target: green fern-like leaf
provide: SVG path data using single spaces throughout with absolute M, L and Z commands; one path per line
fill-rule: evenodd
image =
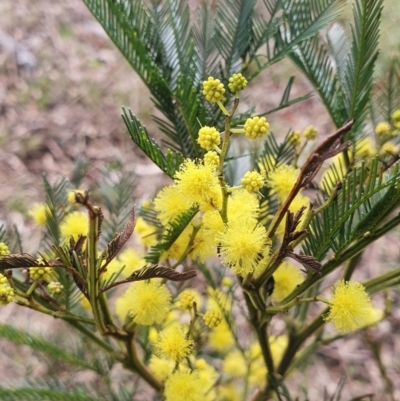
M 360 168 L 356 168 L 342 180 L 342 187 L 332 203 L 324 209 L 312 219 L 309 227 L 310 235 L 305 241 L 303 249 L 305 254 L 314 256 L 320 262 L 330 249 L 337 254 L 344 251 L 347 247 L 361 236 L 372 232 L 398 203 L 400 198 L 400 192 L 397 188 L 397 181 L 400 176 L 397 165 L 388 177 L 383 178 L 378 170 L 380 164 L 375 158 L 368 169 L 364 163 Z
M 187 211 L 182 213 L 175 219 L 169 223 L 163 234 L 161 242 L 151 248 L 145 259 L 147 262 L 155 264 L 159 262 L 162 253 L 169 249 L 177 239 L 183 231 L 190 223 L 199 210 L 196 208 L 192 208 Z
M 75 355 L 58 346 L 38 335 L 33 335 L 21 330 L 15 328 L 6 324 L 0 324 L 0 337 L 19 345 L 26 345 L 37 351 L 41 352 L 53 359 L 57 359 L 71 364 L 80 369 L 89 369 L 100 373 L 97 368 L 97 367 L 82 359 L 81 356 Z
M 150 139 L 146 129 L 132 113 L 131 111 L 126 111 L 124 108 L 122 116 L 132 139 L 154 163 L 165 173 L 172 178 L 182 162 L 184 158 L 179 152 L 168 151 L 165 156 L 154 140 Z

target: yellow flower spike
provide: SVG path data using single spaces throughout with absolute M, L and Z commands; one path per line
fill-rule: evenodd
M 51 212 L 48 206 L 48 205 L 41 203 L 36 203 L 33 205 L 33 209 L 29 212 L 29 215 L 33 218 L 37 225 L 41 226 L 45 226 L 46 224 L 47 219 L 47 215 Z
M 245 189 L 250 193 L 255 193 L 259 191 L 264 185 L 264 180 L 261 174 L 256 171 L 250 171 L 245 174 L 241 181 L 241 183 L 244 189 Z
M 203 401 L 205 394 L 205 390 L 202 385 L 201 381 L 197 372 L 192 372 L 176 371 L 168 378 L 166 382 L 164 391 L 165 401 Z
M 75 242 L 78 240 L 79 236 L 86 236 L 88 232 L 88 218 L 85 212 L 76 211 L 67 215 L 63 220 L 60 226 L 61 235 L 64 241 L 69 241 L 72 236 Z
M 0 242 L 0 257 L 5 256 L 10 254 L 9 248 L 8 247 L 4 242 Z
M 220 312 L 217 310 L 209 310 L 204 314 L 203 319 L 205 325 L 210 328 L 215 328 L 220 325 L 222 320 L 222 316 Z
M 365 290 L 365 287 L 360 283 L 353 281 L 347 281 L 341 280 L 334 286 L 334 294 L 330 302 L 330 310 L 323 318 L 328 322 L 333 322 L 337 330 L 341 332 L 347 332 L 355 330 L 364 326 L 370 321 L 371 312 L 373 308 L 369 297 Z
M 228 223 L 225 230 L 216 235 L 216 243 L 220 245 L 222 259 L 224 263 L 231 267 L 235 273 L 243 277 L 254 272 L 262 253 L 267 247 L 271 247 L 271 242 L 267 237 L 266 231 L 263 226 L 258 224 L 256 220 L 239 219 Z
M 247 86 L 248 82 L 244 76 L 240 73 L 235 73 L 229 78 L 229 82 L 228 87 L 232 93 L 236 93 L 243 90 L 246 86 Z
M 280 202 L 284 201 L 290 192 L 296 182 L 299 175 L 300 170 L 293 167 L 293 166 L 282 164 L 268 174 L 267 185 L 277 193 L 278 198 Z
M 258 116 L 251 118 L 247 119 L 244 125 L 245 134 L 247 138 L 253 139 L 260 138 L 268 134 L 270 126 L 265 117 L 259 117 Z
M 76 202 L 76 195 L 78 194 L 82 196 L 83 198 L 85 195 L 85 191 L 81 190 L 73 190 L 68 193 L 67 198 L 68 203 L 74 206 L 79 206 L 80 204 Z
M 389 123 L 385 122 L 380 122 L 375 128 L 375 132 L 377 136 L 384 136 L 390 133 L 391 127 Z
M 209 151 L 204 155 L 203 160 L 204 158 L 204 164 L 208 164 L 214 167 L 218 167 L 220 162 L 220 158 L 218 154 L 214 151 Z
M 149 362 L 149 368 L 157 379 L 163 382 L 171 375 L 174 370 L 174 366 L 175 366 L 174 362 L 152 355 Z
M 304 280 L 302 275 L 299 269 L 295 266 L 287 262 L 283 262 L 275 272 L 273 275 L 274 283 L 274 288 L 271 297 L 274 301 L 278 302 L 282 300 L 287 296 Z
M 179 170 L 175 175 L 175 181 L 178 189 L 182 197 L 187 199 L 190 204 L 199 205 L 202 211 L 221 209 L 222 203 L 222 196 L 218 178 L 218 173 L 214 166 L 197 161 L 197 163 L 187 158 L 181 165 Z
M 223 100 L 223 96 L 225 92 L 225 90 L 224 86 L 219 79 L 214 79 L 212 76 L 208 77 L 207 81 L 203 81 L 203 94 L 206 98 L 206 100 L 212 103 L 215 103 Z
M 127 315 L 136 323 L 142 325 L 148 325 L 159 324 L 164 320 L 171 308 L 171 294 L 165 285 L 159 285 L 159 283 L 154 280 L 148 281 L 140 281 L 132 283 L 126 292 L 116 300 L 116 312 L 121 321 L 124 321 Z
M 213 127 L 204 126 L 199 130 L 197 142 L 199 143 L 200 147 L 208 151 L 212 150 L 215 146 L 219 146 L 221 142 L 221 138 L 220 133 L 215 129 L 217 128 Z
M 296 147 L 300 145 L 301 143 L 301 135 L 300 131 L 296 131 L 298 130 L 291 132 L 288 137 L 288 140 L 290 144 L 294 147 Z
M 318 131 L 314 126 L 310 125 L 311 126 L 306 127 L 303 132 L 304 137 L 308 140 L 313 140 L 317 137 Z
M 186 289 L 179 295 L 178 300 L 179 305 L 182 310 L 189 310 L 193 309 L 194 305 L 194 303 L 196 303 L 196 307 L 198 311 L 201 307 L 201 297 L 199 293 L 196 290 L 192 289 Z
M 170 326 L 169 326 L 159 333 L 159 337 L 158 341 L 156 345 L 156 351 L 159 356 L 172 361 L 176 363 L 181 361 L 188 356 L 189 356 L 192 351 L 193 344 L 193 340 L 187 337 L 187 329 L 181 325 L 175 324 Z

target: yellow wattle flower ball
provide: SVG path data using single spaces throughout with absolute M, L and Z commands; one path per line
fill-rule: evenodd
M 380 150 L 380 154 L 384 156 L 390 155 L 394 155 L 396 152 L 396 145 L 392 142 L 387 142 L 383 144 Z
M 5 256 L 10 254 L 9 248 L 8 247 L 4 242 L 0 242 L 0 257 Z
M 376 135 L 381 136 L 382 136 L 386 135 L 390 133 L 391 127 L 389 123 L 385 122 L 381 122 L 375 127 L 375 131 Z
M 217 310 L 209 310 L 204 314 L 203 319 L 205 325 L 210 328 L 215 328 L 220 325 L 222 321 L 222 317 L 221 313 Z
M 159 285 L 158 282 L 150 280 L 151 281 L 140 281 L 132 283 L 126 292 L 116 300 L 116 315 L 123 321 L 125 321 L 127 315 L 136 323 L 142 325 L 151 325 L 161 323 L 166 317 L 171 308 L 171 294 L 165 285 Z
M 49 209 L 48 205 L 41 203 L 36 203 L 33 205 L 33 209 L 29 212 L 29 215 L 33 218 L 37 225 L 41 226 L 45 226 L 47 221 L 47 215 L 52 213 L 50 209 Z
M 334 286 L 334 294 L 330 302 L 330 309 L 327 315 L 324 316 L 324 319 L 329 322 L 333 322 L 337 330 L 341 332 L 347 332 L 355 330 L 364 326 L 371 320 L 371 312 L 373 308 L 370 298 L 362 284 L 354 281 L 347 281 L 341 280 Z
M 245 173 L 244 177 L 242 178 L 241 183 L 244 189 L 245 189 L 250 193 L 255 193 L 259 191 L 263 186 L 264 184 L 264 180 L 261 174 L 256 171 L 250 171 Z
M 13 289 L 9 284 L 8 280 L 7 279 L 4 275 L 0 273 L 0 305 L 4 305 L 3 306 L 7 305 L 12 302 L 15 298 L 14 290 Z
M 203 401 L 205 394 L 205 390 L 197 372 L 176 371 L 168 378 L 165 384 L 164 397 L 165 395 L 165 401 Z
M 303 282 L 303 277 L 299 269 L 295 266 L 287 262 L 283 262 L 279 267 L 273 274 L 274 284 L 274 288 L 271 297 L 274 301 L 278 302 L 282 300 L 292 292 L 299 284 Z
M 359 140 L 355 143 L 355 158 L 358 159 L 366 159 L 375 155 L 376 151 L 375 146 L 371 138 L 367 137 Z
M 216 235 L 216 241 L 219 246 L 222 259 L 225 264 L 231 267 L 235 273 L 243 277 L 254 272 L 263 252 L 267 247 L 271 247 L 271 242 L 267 237 L 265 228 L 258 224 L 256 220 L 239 219 L 228 223 L 224 231 L 220 232 Z
M 278 198 L 280 202 L 283 202 L 289 194 L 297 180 L 300 170 L 286 164 L 283 164 L 276 168 L 268 174 L 267 185 L 277 193 Z
M 207 81 L 203 81 L 203 94 L 206 98 L 206 100 L 212 103 L 216 103 L 218 101 L 222 101 L 225 90 L 224 86 L 219 79 L 214 79 L 212 76 L 208 77 Z
M 240 73 L 235 73 L 229 78 L 229 82 L 228 87 L 233 94 L 242 90 L 247 86 L 248 82 L 244 76 Z
M 178 191 L 180 191 L 181 197 L 186 198 L 191 205 L 199 205 L 202 211 L 213 210 L 221 208 L 222 204 L 222 195 L 218 177 L 218 173 L 214 166 L 208 164 L 204 164 L 200 161 L 195 162 L 187 158 L 181 165 L 179 170 L 174 177 Z
M 253 139 L 260 138 L 268 134 L 269 132 L 270 125 L 267 121 L 265 117 L 259 117 L 258 116 L 251 118 L 247 119 L 244 125 L 245 134 L 247 138 Z
M 142 256 L 133 248 L 127 248 L 119 254 L 118 260 L 119 260 L 120 267 L 125 266 L 123 272 L 121 273 L 122 277 L 127 277 L 137 270 L 145 266 L 146 262 Z
M 193 309 L 195 302 L 197 310 L 201 307 L 201 297 L 197 290 L 191 289 L 185 289 L 178 297 L 178 302 L 181 309 L 185 310 L 189 310 Z
M 398 109 L 394 111 L 391 117 L 392 117 L 393 124 L 397 127 L 395 128 L 399 128 L 398 125 L 400 122 L 400 109 Z
M 218 154 L 214 151 L 209 151 L 204 155 L 203 160 L 204 158 L 204 164 L 208 164 L 214 167 L 218 167 L 220 162 L 220 158 Z
M 197 141 L 201 148 L 202 148 L 208 151 L 212 150 L 215 146 L 219 146 L 221 142 L 221 140 L 220 133 L 215 129 L 217 128 L 213 127 L 204 126 L 199 130 L 198 137 Z
M 208 339 L 208 343 L 211 348 L 221 353 L 224 353 L 230 350 L 235 344 L 235 340 L 233 335 L 227 323 L 223 320 L 220 325 L 210 331 Z
M 88 230 L 88 218 L 85 212 L 76 211 L 67 215 L 63 220 L 60 226 L 61 235 L 64 241 L 69 241 L 71 236 L 75 240 L 73 241 L 77 241 L 80 236 L 87 236 Z
M 166 359 L 176 362 L 180 362 L 189 355 L 192 351 L 193 344 L 193 340 L 187 337 L 187 329 L 181 325 L 175 324 L 170 326 L 169 326 L 159 333 L 158 341 L 156 345 L 156 349 L 157 355 Z
M 318 131 L 313 125 L 309 125 L 311 126 L 306 127 L 303 132 L 304 137 L 309 140 L 314 140 L 316 137 L 318 133 Z
M 152 355 L 149 362 L 149 368 L 157 379 L 163 382 L 164 381 L 171 375 L 174 370 L 175 365 L 174 362 Z
M 38 280 L 50 282 L 54 276 L 54 273 L 50 267 L 31 267 L 33 268 L 29 268 L 29 275 L 32 280 Z
M 172 220 L 176 218 L 181 213 L 188 210 L 192 206 L 193 202 L 185 197 L 182 196 L 180 189 L 177 185 L 172 185 L 163 188 L 157 195 L 154 201 L 154 209 L 158 214 L 158 218 L 165 227 Z

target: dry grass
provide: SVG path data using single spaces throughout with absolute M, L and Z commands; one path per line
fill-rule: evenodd
M 121 104 L 130 107 L 154 136 L 160 137 L 150 117 L 154 110 L 144 86 L 115 48 L 80 0 L 71 0 L 67 2 L 51 2 L 47 0 L 2 0 L 0 4 L 0 214 L 20 229 L 28 250 L 35 250 L 37 243 L 37 232 L 25 217 L 33 202 L 43 200 L 40 175 L 45 172 L 51 180 L 61 174 L 69 176 L 75 159 L 84 157 L 90 160 L 90 167 L 86 178 L 88 185 L 95 185 L 99 177 L 100 166 L 117 159 L 129 170 L 134 164 L 139 184 L 133 199 L 152 194 L 164 179 L 157 168 L 150 164 L 130 140 L 119 116 Z M 362 333 L 321 348 L 304 371 L 293 376 L 291 380 L 293 388 L 306 388 L 311 400 L 320 400 L 325 387 L 331 395 L 343 374 L 348 377 L 342 395 L 342 401 L 372 393 L 375 401 L 400 399 L 400 364 L 396 356 L 400 355 L 399 343 L 400 315 L 398 294 L 390 293 L 394 303 L 393 313 L 387 321 L 368 331 L 368 338 L 382 347 L 381 355 L 389 378 L 396 388 L 392 399 L 385 395 L 385 383 Z M 24 347 L 16 347 L 1 341 L 0 383 L 29 376 L 38 378 L 58 374 L 64 377 L 73 374 L 64 366 L 50 366 L 42 356 Z M 275 132 L 286 133 L 289 128 L 302 129 L 312 122 L 324 134 L 331 132 L 332 127 L 318 99 L 314 98 L 271 116 L 271 123 Z M 278 103 L 287 79 L 295 71 L 287 61 L 257 78 L 251 85 L 249 102 L 256 104 L 259 111 L 274 107 Z M 360 279 L 372 276 L 399 263 L 398 234 L 394 233 L 363 255 L 362 267 L 356 276 Z M 65 326 L 27 311 L 12 305 L 0 310 L 0 320 L 45 333 L 62 334 Z M 389 51 L 400 42 L 390 31 L 399 25 L 400 3 L 392 0 L 385 12 L 384 48 Z M 292 94 L 297 96 L 310 90 L 309 84 L 298 78 Z

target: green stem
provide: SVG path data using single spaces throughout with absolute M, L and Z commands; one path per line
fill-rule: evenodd
M 314 296 L 316 297 L 305 298 L 301 299 L 300 298 L 296 298 L 293 300 L 281 306 L 277 306 L 267 307 L 266 312 L 268 314 L 275 315 L 273 314 L 283 313 L 287 313 L 289 309 L 299 303 L 304 303 L 317 302 L 317 301 L 329 304 L 328 300 L 318 296 Z

